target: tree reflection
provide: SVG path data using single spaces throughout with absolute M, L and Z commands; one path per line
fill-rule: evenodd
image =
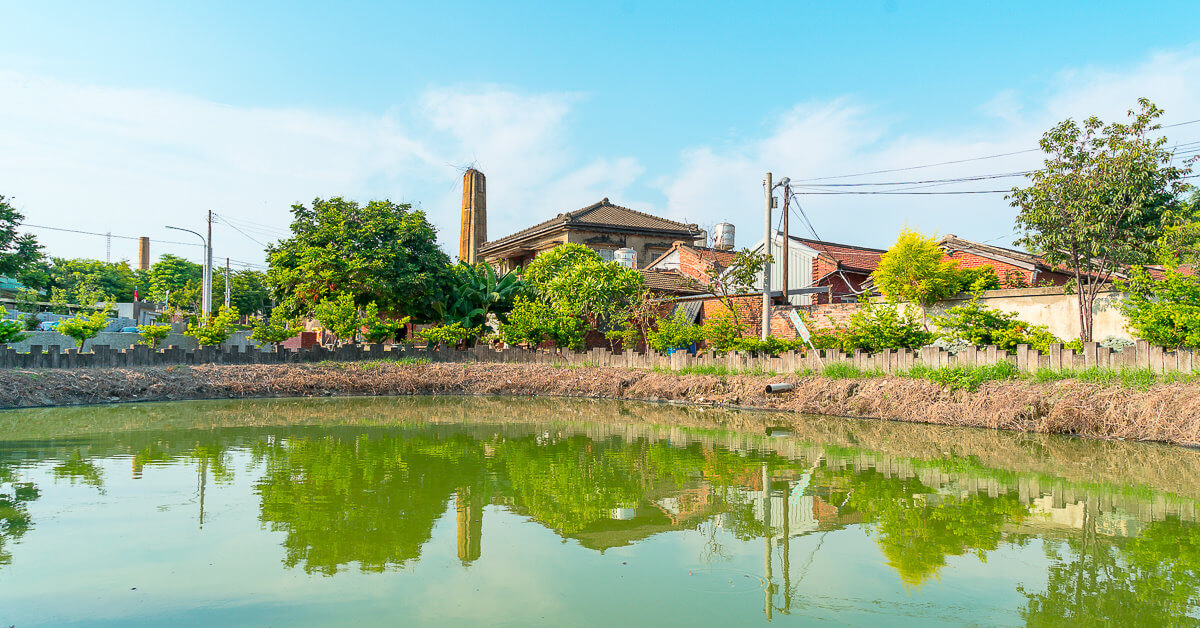
M 73 485 L 78 482 L 96 489 L 103 494 L 103 470 L 88 458 L 84 458 L 80 450 L 76 449 L 69 457 L 54 467 L 53 474 L 56 479 L 66 479 Z
M 1107 625 L 1126 622 L 1135 625 L 1197 626 L 1200 620 L 1188 616 L 1200 603 L 1200 526 L 1183 523 L 1174 518 L 1150 523 L 1137 538 L 1125 540 L 1104 538 L 1097 534 L 1095 509 L 1089 507 L 1086 512 L 1083 534 L 1056 541 L 1047 541 L 1047 555 L 1053 562 L 1048 572 L 1046 591 L 1035 594 L 1018 587 L 1027 598 L 1027 606 L 1021 613 L 1028 624 L 1039 626 L 1062 625 L 1067 622 L 1079 625 Z
M 352 561 L 364 572 L 379 572 L 417 558 L 423 545 L 429 540 L 435 521 L 444 513 L 455 487 L 478 482 L 483 467 L 481 448 L 473 442 L 461 440 L 438 441 L 420 437 L 404 438 L 392 436 L 343 438 L 333 436 L 315 439 L 295 438 L 256 447 L 255 455 L 267 465 L 263 478 L 254 485 L 261 500 L 260 519 L 274 530 L 284 532 L 285 565 L 302 567 L 306 572 L 331 575 Z
M 1029 511 L 1015 493 L 1003 493 L 994 497 L 979 493 L 967 495 L 941 495 L 917 480 L 888 477 L 874 470 L 839 473 L 829 481 L 847 492 L 846 506 L 863 514 L 863 522 L 873 524 L 877 542 L 888 563 L 898 574 L 906 586 L 918 587 L 945 567 L 947 557 L 973 554 L 986 561 L 986 552 L 996 550 L 1003 536 L 1002 527 L 1009 523 L 1020 523 Z
M 0 459 L 0 565 L 11 564 L 12 555 L 5 549 L 5 545 L 19 540 L 32 526 L 32 520 L 28 511 L 28 503 L 37 499 L 41 493 L 33 482 L 22 482 L 12 465 Z

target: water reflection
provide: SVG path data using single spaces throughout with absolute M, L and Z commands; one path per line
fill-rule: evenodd
M 105 431 L 105 418 L 69 416 L 55 428 L 30 427 L 30 415 L 5 417 L 13 434 L 30 437 L 0 446 L 0 566 L 23 558 L 13 546 L 36 529 L 28 506 L 43 492 L 69 485 L 103 495 L 107 487 L 182 468 L 194 471 L 196 524 L 203 528 L 208 485 L 249 486 L 261 525 L 282 539 L 282 565 L 325 577 L 349 571 L 372 574 L 409 569 L 428 553 L 440 520 L 454 525 L 453 553 L 467 570 L 488 555 L 490 544 L 510 540 L 483 521 L 489 512 L 511 512 L 589 551 L 634 547 L 665 534 L 696 535 L 695 564 L 718 566 L 759 544 L 763 617 L 808 612 L 812 572 L 829 539 L 859 533 L 874 545 L 877 559 L 908 592 L 919 592 L 969 561 L 986 563 L 997 550 L 1038 549 L 1045 554 L 1046 568 L 1012 581 L 1011 574 L 996 577 L 1025 598 L 1024 608 L 1011 609 L 1031 625 L 1163 618 L 1188 624 L 1200 603 L 1200 539 L 1195 496 L 1085 471 L 1088 453 L 1112 456 L 1112 444 L 1083 445 L 991 434 L 978 445 L 980 453 L 1011 450 L 1010 467 L 989 467 L 976 455 L 904 456 L 905 446 L 891 441 L 908 437 L 910 450 L 927 450 L 950 432 L 924 427 L 829 422 L 816 439 L 793 424 L 791 438 L 768 437 L 765 429 L 717 431 L 711 425 L 732 422 L 725 414 L 707 428 L 664 428 L 626 422 L 638 407 L 625 404 L 592 406 L 607 422 L 564 423 L 533 411 L 557 406 L 515 404 L 526 412 L 518 419 L 476 409 L 469 421 L 453 415 L 470 405 L 424 401 L 390 406 L 349 402 L 351 421 L 326 404 L 244 402 L 227 406 L 179 405 L 120 422 L 129 431 Z M 1055 446 L 1070 451 L 1077 463 L 1058 476 L 1037 468 Z M 104 461 L 129 459 L 129 479 L 107 475 Z M 1161 447 L 1162 455 L 1185 467 L 1196 463 L 1191 452 Z M 40 488 L 27 476 L 44 465 L 55 484 Z M 198 419 L 254 426 L 191 428 Z M 1159 455 L 1144 448 L 1129 448 L 1131 459 Z M 561 402 L 552 416 L 558 417 L 575 402 Z M 957 432 L 981 440 L 981 432 Z M 872 449 L 862 443 L 892 443 Z

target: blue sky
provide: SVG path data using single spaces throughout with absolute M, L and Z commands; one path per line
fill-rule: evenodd
M 857 3 L 849 10 L 832 3 L 716 4 L 688 3 L 105 3 L 0 3 L 0 193 L 13 197 L 31 223 L 180 241 L 160 226 L 169 221 L 197 227 L 206 208 L 217 211 L 263 242 L 274 234 L 244 221 L 285 228 L 290 203 L 318 196 L 383 197 L 419 203 L 439 227 L 446 250 L 456 251 L 457 191 L 460 168 L 475 162 L 488 176 L 491 238 L 608 196 L 617 203 L 703 224 L 732 220 L 744 245 L 761 235 L 759 182 L 765 170 L 799 179 L 946 161 L 1031 147 L 1042 130 L 1063 117 L 1119 116 L 1143 94 L 1167 110 L 1166 123 L 1200 119 L 1200 5 L 1194 2 L 1156 3 L 1151 11 L 1115 3 Z M 801 199 L 823 238 L 886 247 L 901 226 L 1005 242 L 1013 214 L 1001 197 L 927 197 L 814 196 Z M 897 180 L 1005 172 L 1037 165 L 1037 155 L 919 170 Z M 104 256 L 103 238 L 37 230 L 51 254 Z M 260 244 L 221 225 L 217 230 L 216 255 L 261 262 Z M 1171 132 L 1178 141 L 1200 140 L 1200 123 Z M 113 257 L 133 256 L 133 246 L 117 240 Z M 153 252 L 197 253 L 163 244 Z

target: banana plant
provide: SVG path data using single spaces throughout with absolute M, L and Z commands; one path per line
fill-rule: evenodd
M 460 323 L 462 327 L 482 329 L 488 322 L 488 314 L 494 315 L 504 323 L 516 297 L 528 291 L 525 283 L 514 270 L 498 277 L 491 265 L 484 263 L 473 266 L 461 262 L 455 269 L 453 284 L 441 309 L 444 324 Z

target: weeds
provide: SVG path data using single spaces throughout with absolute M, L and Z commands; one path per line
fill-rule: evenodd
M 775 371 L 758 366 L 745 369 L 732 369 L 725 365 L 691 365 L 676 369 L 658 366 L 652 368 L 652 372 L 685 375 L 707 375 L 723 377 L 737 375 L 774 376 L 779 374 Z
M 1018 378 L 1020 374 L 1015 364 L 1007 361 L 990 365 L 978 366 L 964 366 L 944 367 L 935 369 L 922 365 L 917 365 L 905 372 L 897 373 L 902 377 L 927 379 L 936 383 L 947 385 L 952 389 L 963 389 L 974 391 L 985 381 L 1009 380 Z
M 854 365 L 844 362 L 837 362 L 831 364 L 825 365 L 821 372 L 822 376 L 838 379 L 855 379 L 877 377 L 882 377 L 887 374 L 879 369 L 861 369 Z

